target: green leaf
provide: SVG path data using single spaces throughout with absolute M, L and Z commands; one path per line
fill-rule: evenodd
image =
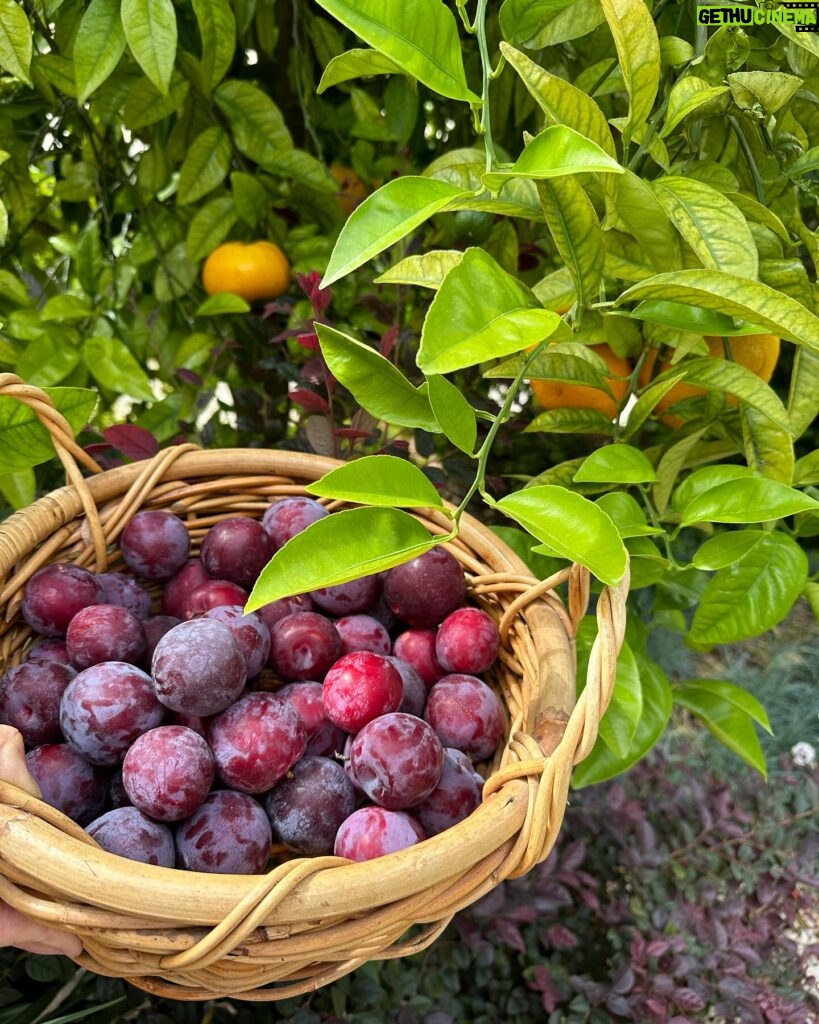
M 771 731 L 767 716 L 759 703 L 748 692 L 733 684 L 722 680 L 686 680 L 674 688 L 674 702 L 696 716 L 717 739 L 763 776 L 768 777 L 764 754 L 752 722 L 759 722 L 767 731 Z
M 219 293 L 205 299 L 195 311 L 195 317 L 243 313 L 250 312 L 251 306 L 247 301 L 239 296 L 232 293 Z
M 580 788 L 593 784 L 606 781 L 627 770 L 640 760 L 654 745 L 666 729 L 672 711 L 672 691 L 665 673 L 654 661 L 642 655 L 635 654 L 640 678 L 642 701 L 642 713 L 628 753 L 624 758 L 617 758 L 600 736 L 589 756 L 575 768 L 572 780 L 573 788 Z
M 615 177 L 606 193 L 607 211 L 603 227 L 607 230 L 614 228 L 622 228 L 638 242 L 643 257 L 658 271 L 670 270 L 681 266 L 681 253 L 680 240 L 666 212 L 648 182 L 626 169 L 623 174 Z
M 679 511 L 686 507 L 695 499 L 717 486 L 747 477 L 756 478 L 756 472 L 747 466 L 729 464 L 706 466 L 695 469 L 689 476 L 684 479 L 674 491 L 671 498 L 672 507 Z
M 719 534 L 709 538 L 701 545 L 692 558 L 692 564 L 698 569 L 708 571 L 715 571 L 725 568 L 739 560 L 769 534 L 765 531 L 759 530 L 740 530 Z
M 281 112 L 271 98 L 251 82 L 230 79 L 221 83 L 214 93 L 214 100 L 229 123 L 235 146 L 245 156 L 266 169 L 268 162 L 274 170 L 283 152 L 292 149 L 292 139 Z
M 232 196 L 221 196 L 201 206 L 194 215 L 189 226 L 186 241 L 186 251 L 188 259 L 192 262 L 196 262 L 204 258 L 226 239 L 237 218 L 235 204 Z
M 50 436 L 31 409 L 10 397 L 3 395 L 0 399 L 0 474 L 14 474 L 22 472 L 33 466 L 49 461 L 56 454 Z M 75 435 L 86 425 L 96 405 L 98 396 L 95 392 L 87 389 L 58 387 L 43 389 L 68 422 Z
M 573 434 L 578 433 L 611 434 L 613 430 L 613 422 L 605 414 L 593 409 L 575 408 L 563 408 L 545 411 L 537 414 L 524 428 L 524 433 L 533 433 L 540 432 Z
M 760 110 L 769 117 L 787 105 L 803 84 L 803 80 L 793 75 L 771 70 L 759 71 L 735 72 L 726 77 L 735 104 L 742 110 L 753 112 Z
M 570 272 L 579 305 L 586 306 L 598 297 L 604 269 L 605 255 L 602 230 L 593 204 L 576 178 L 566 177 L 538 182 L 538 190 L 546 221 L 561 260 Z
M 338 584 L 377 573 L 412 559 L 435 546 L 440 538 L 433 538 L 422 524 L 410 514 L 394 508 L 378 507 L 364 507 L 336 512 L 312 524 L 281 547 L 263 570 L 253 588 L 245 607 L 248 612 L 280 598 Z
M 803 348 L 798 348 L 795 353 L 791 375 L 787 406 L 788 417 L 794 437 L 799 438 L 806 431 L 819 415 L 819 353 Z
M 229 69 L 233 59 L 236 41 L 236 21 L 228 0 L 191 0 L 199 31 L 201 43 L 200 65 L 202 81 L 206 89 L 212 89 L 220 82 Z
M 404 459 L 389 455 L 373 455 L 362 457 L 330 471 L 306 488 L 309 493 L 316 496 L 370 505 L 411 508 L 443 507 L 442 499 L 432 483 L 418 467 Z
M 657 478 L 652 464 L 642 451 L 627 444 L 616 443 L 601 447 L 587 456 L 575 474 L 573 482 L 582 483 L 594 482 L 615 483 L 636 483 L 655 482 Z
M 525 41 L 528 49 L 539 50 L 590 34 L 605 20 L 599 0 L 577 0 L 572 5 L 542 19 L 542 26 L 535 36 Z
M 819 145 L 806 151 L 790 164 L 786 172 L 789 177 L 794 178 L 815 172 L 819 167 Z
M 590 96 L 558 76 L 546 71 L 524 54 L 507 43 L 501 41 L 500 50 L 506 60 L 514 69 L 547 118 L 547 123 L 567 126 L 594 143 L 612 158 L 616 158 L 616 150 L 610 129 L 603 111 Z M 503 21 L 503 11 L 510 0 L 506 0 L 500 14 Z M 535 6 L 528 0 L 524 0 L 528 8 Z M 575 0 L 569 0 L 563 6 L 568 6 Z
M 93 308 L 87 299 L 65 293 L 52 296 L 41 309 L 41 319 L 45 321 L 64 322 L 74 322 L 82 320 L 90 316 L 93 312 Z
M 657 511 L 662 515 L 665 511 L 672 490 L 679 474 L 690 458 L 692 452 L 698 444 L 706 429 L 702 428 L 694 431 L 690 434 L 682 436 L 681 440 L 671 444 L 663 453 L 656 467 L 658 482 L 652 489 L 652 494 Z
M 606 393 L 612 394 L 605 380 L 612 373 L 606 363 L 592 347 L 579 342 L 556 342 L 542 348 L 534 357 L 528 367 L 527 372 L 529 379 L 546 379 L 561 382 L 576 383 L 598 388 Z M 519 371 L 522 361 L 527 356 L 516 356 L 491 368 L 484 373 L 485 378 L 500 379 L 514 377 Z
M 747 219 L 763 226 L 771 231 L 787 245 L 792 245 L 792 241 L 787 228 L 779 217 L 770 209 L 755 199 L 742 193 L 736 192 L 726 192 L 724 197 L 733 203 Z
M 345 52 L 333 58 L 326 66 L 316 91 L 319 95 L 331 87 L 352 79 L 377 75 L 402 73 L 402 69 L 394 60 L 376 50 L 357 48 Z
M 421 255 L 406 257 L 394 266 L 377 277 L 374 283 L 383 284 L 404 284 L 419 287 L 426 287 L 437 290 L 446 276 L 463 258 L 463 250 L 435 250 Z
M 176 72 L 172 77 L 167 94 L 163 96 L 147 78 L 138 78 L 130 91 L 123 110 L 123 118 L 127 127 L 135 131 L 156 123 L 182 108 L 191 86 L 190 81 Z
M 656 195 L 684 239 L 704 266 L 740 276 L 755 279 L 758 273 L 757 251 L 752 234 L 742 213 L 720 192 L 704 183 L 691 178 L 667 176 L 654 183 Z
M 793 482 L 795 486 L 814 486 L 819 484 L 819 449 L 815 449 L 797 460 L 795 464 L 794 471 Z
M 775 480 L 753 477 L 744 477 L 714 486 L 688 503 L 681 513 L 681 525 L 688 525 L 702 521 L 729 523 L 756 523 L 769 521 L 807 511 L 819 511 L 819 501 L 795 489 Z
M 89 337 L 83 344 L 82 354 L 89 372 L 100 385 L 110 389 L 116 393 L 126 395 L 144 401 L 152 401 L 156 397 L 151 387 L 148 377 L 125 344 L 117 338 L 109 337 Z
M 628 121 L 622 133 L 624 146 L 628 148 L 633 131 L 647 120 L 657 95 L 661 69 L 660 47 L 657 32 L 650 9 L 643 0 L 601 0 L 602 8 L 614 41 L 629 101 Z
M 789 613 L 808 579 L 808 557 L 797 542 L 782 533 L 769 532 L 738 561 L 716 572 L 707 585 L 696 608 L 688 639 L 695 648 L 706 649 L 716 644 L 734 643 L 762 634 L 783 620 Z
M 782 337 L 788 338 L 815 351 L 819 351 L 819 318 L 794 299 L 763 284 L 716 270 L 692 269 L 657 275 L 634 285 L 620 295 L 614 305 L 620 305 L 644 299 L 662 299 L 706 308 L 744 319 Z
M 499 191 L 507 181 L 517 178 L 542 180 L 580 173 L 623 173 L 623 167 L 599 146 L 565 125 L 553 125 L 546 128 L 532 139 L 512 166 L 506 169 L 488 173 L 483 176 L 484 185 L 492 191 Z
M 316 323 L 316 328 L 323 355 L 330 371 L 364 409 L 378 418 L 396 425 L 422 429 L 432 433 L 441 432 L 426 394 L 413 386 L 395 365 L 368 346 L 328 326 Z
M 459 389 L 442 375 L 430 375 L 427 380 L 427 394 L 434 414 L 444 435 L 459 449 L 469 455 L 474 453 L 477 436 L 477 422 L 475 413 L 472 407 Z
M 663 532 L 660 528 L 649 526 L 644 512 L 635 499 L 628 493 L 624 491 L 611 491 L 596 498 L 596 503 L 609 517 L 617 528 L 620 535 L 623 539 L 643 536 L 657 535 Z
M 792 430 L 787 421 L 776 422 L 749 405 L 745 404 L 740 407 L 739 415 L 742 432 L 743 448 L 747 464 L 762 476 L 786 484 L 792 484 L 795 459 Z
M 599 736 L 616 758 L 623 759 L 627 757 L 635 737 L 643 711 L 642 689 L 640 676 L 636 661 L 628 644 L 624 643 L 618 655 L 615 678 L 615 685 L 611 700 L 599 726 Z
M 501 29 L 505 39 L 517 44 L 524 43 L 535 35 L 542 26 L 543 22 L 548 16 L 559 12 L 572 5 L 576 0 L 504 0 L 501 6 L 499 18 Z
M 177 25 L 175 9 L 172 0 L 121 0 L 121 17 L 127 43 L 136 61 L 161 94 L 167 95 L 175 61 L 177 44 Z
M 542 580 L 565 568 L 567 564 L 566 559 L 558 559 L 539 554 L 534 550 L 535 542 L 531 535 L 516 527 L 494 525 L 489 528 L 520 558 L 535 577 Z
M 121 18 L 119 0 L 91 0 L 82 17 L 74 43 L 73 56 L 78 102 L 84 104 L 93 91 L 108 78 L 116 67 L 125 49 L 126 41 Z
M 389 181 L 365 199 L 352 213 L 343 227 L 332 252 L 322 284 L 327 287 L 407 235 L 430 217 L 453 201 L 466 195 L 460 188 L 445 181 L 417 176 L 404 176 Z
M 244 172 L 235 171 L 230 174 L 231 189 L 236 212 L 242 221 L 251 226 L 256 226 L 264 215 L 268 201 L 268 195 L 264 186 L 253 176 Z
M 230 137 L 220 128 L 215 126 L 206 129 L 197 136 L 187 153 L 180 170 L 177 194 L 177 203 L 184 204 L 196 202 L 221 184 L 226 177 L 230 167 L 233 151 Z
M 31 468 L 26 468 L 13 473 L 0 474 L 0 492 L 11 507 L 16 511 L 26 507 L 35 501 L 37 488 L 36 476 Z
M 494 507 L 517 522 L 548 547 L 552 553 L 585 566 L 603 583 L 615 585 L 621 581 L 627 569 L 627 554 L 616 527 L 602 509 L 581 495 L 556 485 L 543 484 L 527 488 L 503 497 Z
M 666 138 L 689 116 L 717 99 L 731 93 L 727 85 L 713 85 L 701 78 L 694 76 L 687 76 L 678 80 L 671 89 L 664 123 L 660 133 L 660 138 Z
M 46 334 L 29 343 L 17 362 L 15 372 L 31 385 L 43 388 L 58 384 L 65 380 L 78 364 L 80 357 L 77 348 L 53 329 Z
M 33 49 L 32 30 L 23 7 L 13 0 L 0 0 L 0 67 L 5 68 L 8 72 L 28 85 L 32 85 L 30 70 Z
M 467 85 L 457 24 L 454 16 L 441 0 L 415 0 L 411 5 L 402 0 L 316 0 L 320 6 L 372 47 L 388 57 L 407 74 L 417 79 L 433 91 L 443 96 L 477 105 L 482 101 Z
M 462 259 L 445 278 L 430 304 L 422 330 L 417 363 L 425 374 L 446 373 L 534 345 L 552 333 L 561 321 L 557 315 L 540 307 L 531 292 L 514 277 L 508 274 L 483 250 L 473 247 L 466 250 Z
M 727 315 L 689 305 L 661 300 L 647 300 L 638 304 L 630 314 L 632 318 L 657 324 L 679 331 L 720 336 L 736 336 L 760 332 L 757 327 L 746 325 L 736 326 L 735 321 Z

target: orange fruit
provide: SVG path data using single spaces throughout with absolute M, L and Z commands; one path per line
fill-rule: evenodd
M 202 281 L 205 292 L 209 295 L 226 292 L 236 294 L 250 302 L 277 298 L 287 290 L 291 279 L 291 270 L 289 262 L 283 251 L 274 243 L 264 240 L 259 240 L 249 243 L 234 241 L 223 243 L 211 252 L 205 261 L 202 272 Z
M 544 410 L 567 408 L 580 408 L 600 411 L 610 419 L 614 419 L 618 415 L 619 405 L 629 391 L 629 378 L 633 368 L 630 361 L 617 355 L 606 343 L 588 347 L 603 359 L 613 375 L 606 377 L 606 382 L 614 397 L 597 388 L 586 385 L 540 379 L 531 379 L 530 385 L 535 396 Z
M 368 195 L 368 190 L 358 174 L 350 167 L 340 164 L 332 164 L 328 169 L 330 176 L 339 184 L 338 202 L 345 216 L 349 216 L 352 212 Z
M 732 361 L 754 373 L 766 383 L 770 381 L 778 360 L 780 349 L 780 337 L 766 333 L 731 337 L 730 342 Z M 655 414 L 661 414 L 668 408 L 685 399 L 706 394 L 706 389 L 680 381 L 655 406 Z M 642 388 L 651 381 L 657 358 L 657 349 L 652 349 L 648 353 L 639 373 L 639 384 Z M 717 336 L 705 336 L 710 356 L 716 358 L 725 358 L 725 347 L 722 338 Z M 663 422 L 673 428 L 678 428 L 685 422 L 682 418 L 673 414 L 661 417 Z M 660 373 L 673 367 L 666 360 L 660 367 Z M 737 405 L 737 398 L 728 394 L 728 401 L 733 405 Z

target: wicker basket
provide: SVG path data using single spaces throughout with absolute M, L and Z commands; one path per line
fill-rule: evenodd
M 544 581 L 535 581 L 521 561 L 494 534 L 472 518 L 464 517 L 458 540 L 447 545 L 464 567 L 471 599 L 497 619 L 503 638 L 501 657 L 488 678 L 503 700 L 509 722 L 504 746 L 487 770 L 483 801 L 467 820 L 415 847 L 368 862 L 352 863 L 336 857 L 290 858 L 261 876 L 215 875 L 143 865 L 103 852 L 73 821 L 7 783 L 0 783 L 0 897 L 28 916 L 81 936 L 85 948 L 77 962 L 97 974 L 125 978 L 140 989 L 177 1000 L 200 1000 L 227 996 L 247 1000 L 282 1000 L 324 986 L 370 960 L 402 956 L 427 947 L 456 913 L 509 877 L 523 874 L 549 854 L 561 825 L 573 766 L 589 753 L 613 690 L 616 659 L 624 635 L 626 585 L 604 589 L 595 605 L 598 628 L 583 692 L 576 701 L 574 634 L 588 606 L 589 574 L 576 565 Z M 144 507 L 173 510 L 187 523 L 195 552 L 208 527 L 227 515 L 261 516 L 273 498 L 302 493 L 303 487 L 338 464 L 330 459 L 291 452 L 246 449 L 206 451 L 187 444 L 169 448 L 152 459 L 102 472 L 74 442 L 71 431 L 43 393 L 8 373 L 0 376 L 0 396 L 13 396 L 33 409 L 50 432 L 70 482 L 0 524 L 0 671 L 19 663 L 34 638 L 19 613 L 25 582 L 42 564 L 69 560 L 99 571 L 124 567 L 116 543 L 130 516 Z M 447 532 L 449 522 L 433 510 L 416 513 L 434 536 Z M 77 462 L 93 472 L 86 480 Z

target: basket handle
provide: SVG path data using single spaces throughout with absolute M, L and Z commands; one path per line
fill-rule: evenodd
M 104 571 L 107 565 L 107 544 L 97 507 L 78 464 L 82 464 L 93 473 L 101 473 L 103 468 L 76 443 L 71 427 L 44 391 L 27 383 L 14 373 L 1 373 L 0 378 L 0 397 L 12 398 L 31 409 L 48 432 L 64 469 L 67 481 L 75 487 L 86 515 L 98 571 Z

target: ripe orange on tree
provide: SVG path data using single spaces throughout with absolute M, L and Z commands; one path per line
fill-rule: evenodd
M 764 333 L 731 337 L 730 342 L 731 360 L 751 371 L 766 383 L 770 381 L 778 360 L 780 349 L 780 338 L 774 334 Z M 685 399 L 706 394 L 706 389 L 680 381 L 655 406 L 655 414 L 660 415 L 668 408 Z M 647 385 L 652 378 L 657 359 L 657 349 L 650 349 L 639 373 L 639 387 Z M 722 337 L 716 336 L 704 336 L 712 358 L 725 358 L 726 352 Z M 671 413 L 661 417 L 663 423 L 673 428 L 679 428 L 684 422 L 683 418 Z M 669 361 L 662 361 L 659 372 L 663 372 L 673 367 Z M 734 405 L 738 404 L 736 398 L 729 394 L 728 401 Z
M 345 216 L 349 216 L 352 212 L 368 195 L 368 189 L 355 170 L 343 164 L 334 163 L 328 169 L 330 176 L 339 184 L 338 202 Z
M 531 379 L 530 385 L 537 400 L 544 410 L 571 408 L 589 409 L 599 411 L 612 420 L 618 415 L 619 406 L 629 390 L 629 380 L 633 367 L 629 360 L 619 356 L 606 343 L 589 346 L 590 350 L 602 358 L 612 373 L 604 379 L 612 395 L 598 388 L 580 384 L 542 379 Z
M 290 263 L 281 248 L 274 243 L 264 240 L 249 242 L 230 241 L 217 246 L 206 259 L 202 271 L 202 280 L 204 289 L 208 295 L 226 292 L 236 294 L 250 302 L 275 299 L 284 293 L 289 286 L 291 278 Z

